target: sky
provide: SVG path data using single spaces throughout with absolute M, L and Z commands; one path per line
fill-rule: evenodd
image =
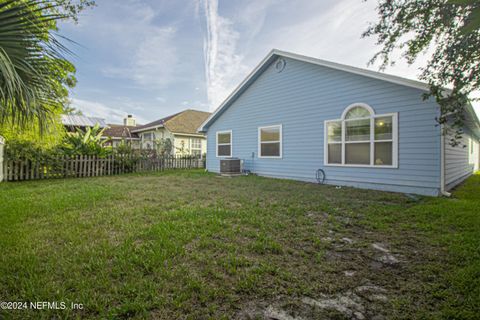
M 379 50 L 374 38 L 361 39 L 361 34 L 369 25 L 377 20 L 375 0 L 324 0 L 320 1 L 302 0 L 223 0 L 97 0 L 97 6 L 80 14 L 78 23 L 66 22 L 60 24 L 60 34 L 74 41 L 68 47 L 76 54 L 70 58 L 76 67 L 78 83 L 71 93 L 72 104 L 86 115 L 104 118 L 110 123 L 120 123 L 127 114 L 133 114 L 139 123 L 146 123 L 188 108 L 207 111 L 213 111 L 268 53 L 273 48 L 378 71 L 378 65 L 368 66 L 368 61 Z M 422 56 L 412 67 L 400 60 L 392 67 L 387 68 L 386 72 L 415 80 L 420 72 L 418 68 L 426 63 L 428 56 Z M 476 105 L 476 112 L 480 115 L 480 106 Z

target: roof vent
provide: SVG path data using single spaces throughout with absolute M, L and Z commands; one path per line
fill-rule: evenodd
M 278 73 L 282 72 L 286 65 L 286 61 L 282 58 L 280 58 L 276 61 L 275 66 L 275 68 Z

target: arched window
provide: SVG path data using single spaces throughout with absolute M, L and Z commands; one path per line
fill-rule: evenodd
M 369 105 L 362 103 L 356 103 L 347 107 L 343 113 L 341 119 L 325 121 L 325 165 L 350 166 L 397 167 L 398 160 L 397 159 L 398 139 L 397 128 L 397 113 L 376 115 L 374 111 Z

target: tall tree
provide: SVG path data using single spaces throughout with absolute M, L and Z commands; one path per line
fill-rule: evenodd
M 410 65 L 422 54 L 433 49 L 433 54 L 421 71 L 420 79 L 429 83 L 430 91 L 424 98 L 434 97 L 440 106 L 441 113 L 437 120 L 439 124 L 451 123 L 456 132 L 456 138 L 451 141 L 451 145 L 457 145 L 463 132 L 464 108 L 469 102 L 468 97 L 472 92 L 480 89 L 480 1 L 476 0 L 381 0 L 377 8 L 379 21 L 371 26 L 363 33 L 363 37 L 377 37 L 377 44 L 382 47 L 380 51 L 374 55 L 370 63 L 380 60 L 382 68 L 394 64 L 392 53 L 398 49 L 403 52 L 403 56 Z M 446 90 L 449 85 L 452 89 Z
M 0 2 L 0 124 L 7 124 L 17 126 L 21 128 L 36 126 L 40 129 L 46 128 L 53 115 L 68 103 L 68 88 L 74 86 L 76 82 L 74 75 L 75 71 L 74 65 L 65 58 L 70 52 L 57 38 L 55 31 L 57 27 L 57 21 L 64 19 L 75 19 L 79 11 L 86 7 L 95 4 L 90 0 L 81 0 L 77 2 L 66 0 L 49 1 L 45 0 L 6 0 Z

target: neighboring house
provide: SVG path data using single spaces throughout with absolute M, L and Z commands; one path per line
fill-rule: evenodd
M 204 134 L 197 132 L 197 128 L 209 117 L 210 113 L 206 112 L 189 109 L 178 113 L 152 122 L 135 128 L 131 132 L 137 134 L 141 140 L 141 148 L 148 149 L 154 149 L 163 140 L 170 139 L 172 146 L 172 154 L 179 155 L 191 155 L 200 156 L 206 152 L 206 139 Z
M 103 129 L 104 129 L 102 137 L 111 139 L 111 141 L 105 144 L 106 146 L 111 145 L 114 147 L 118 146 L 123 141 L 128 143 L 134 148 L 140 148 L 140 139 L 137 134 L 131 132 L 132 129 L 136 128 L 136 120 L 132 115 L 128 115 L 124 120 L 124 125 L 116 124 L 107 124 L 104 119 L 96 117 L 91 117 L 80 115 L 61 115 L 62 124 L 64 125 L 68 132 L 74 132 L 78 129 L 84 130 L 89 127 L 92 128 L 96 125 Z
M 329 184 L 426 195 L 438 195 L 458 184 L 478 169 L 480 128 L 479 121 L 470 105 L 466 107 L 463 142 L 467 147 L 450 147 L 449 137 L 442 134 L 442 126 L 437 125 L 435 118 L 439 115 L 439 107 L 434 99 L 422 100 L 422 94 L 428 91 L 428 86 L 423 83 L 381 73 L 361 69 L 276 50 L 272 51 L 202 125 L 198 131 L 208 133 L 207 169 L 218 173 L 220 160 L 227 157 L 243 158 L 244 168 L 260 175 L 315 182 L 317 169 L 323 169 L 326 177 L 325 183 Z
M 132 115 L 128 115 L 124 120 L 123 125 L 117 124 L 108 124 L 108 127 L 104 130 L 103 135 L 105 137 L 109 137 L 111 141 L 106 144 L 111 145 L 115 148 L 116 147 L 123 142 L 129 145 L 135 149 L 140 149 L 140 138 L 137 133 L 132 132 L 133 129 L 137 128 L 136 119 Z
M 110 138 L 110 141 L 105 145 L 110 145 L 114 147 L 114 148 L 123 143 L 129 144 L 132 148 L 136 149 L 140 149 L 140 139 L 136 133 L 133 133 L 130 131 L 136 127 L 114 124 L 108 124 L 108 128 L 105 129 L 102 136 Z
M 95 117 L 89 117 L 81 115 L 61 115 L 61 119 L 62 123 L 69 132 L 75 132 L 77 128 L 84 130 L 88 127 L 93 127 L 98 124 L 100 128 L 104 128 L 108 127 L 108 126 L 104 119 Z

